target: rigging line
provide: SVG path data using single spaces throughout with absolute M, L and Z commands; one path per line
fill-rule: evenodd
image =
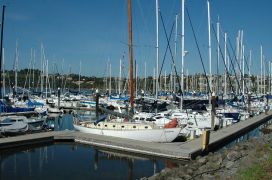
M 246 67 L 249 73 L 249 66 L 247 62 L 247 58 L 248 59 L 245 55 L 244 59 L 245 58 Z M 251 76 L 247 76 L 251 79 L 250 80 L 252 83 L 253 85 L 253 82 L 250 77 Z M 249 92 L 249 91 L 248 90 L 248 92 Z
M 236 72 L 232 59 L 230 56 L 231 56 L 230 53 L 228 46 L 225 48 L 227 48 L 227 52 L 231 65 L 232 69 L 231 70 L 233 71 L 235 78 L 237 82 L 237 86 L 238 86 L 240 93 L 241 91 L 240 84 L 239 83 Z M 234 51 L 231 44 L 229 37 L 228 36 L 228 41 L 232 49 L 232 51 L 234 52 Z M 234 56 L 236 59 L 236 57 L 235 53 L 233 53 L 233 58 Z
M 170 41 L 166 32 L 166 29 L 164 23 L 163 18 L 161 14 L 161 13 L 160 11 L 160 15 L 162 22 L 164 31 L 167 41 L 167 50 L 169 47 L 169 49 L 171 56 L 172 63 L 174 64 L 174 68 L 176 76 L 178 77 L 177 74 L 176 66 L 174 62 L 174 59 L 172 51 L 170 47 Z M 178 83 L 179 87 L 179 91 L 181 92 L 181 96 L 183 96 L 183 93 L 181 89 L 181 86 L 179 78 L 177 78 Z M 171 37 L 174 24 L 173 24 L 170 36 Z
M 234 88 L 231 82 L 231 78 L 230 77 L 228 69 L 227 71 L 226 61 L 223 55 L 221 47 L 219 43 L 217 42 L 219 42 L 216 35 L 214 26 L 212 23 L 212 29 L 215 36 L 216 41 L 219 46 L 219 51 L 221 55 L 222 59 L 226 72 L 227 75 L 229 80 L 232 91 L 234 91 Z
M 170 47 L 171 49 L 170 44 L 168 40 L 170 40 L 172 36 L 173 32 L 172 34 L 173 30 L 174 24 L 173 22 L 170 33 L 170 35 L 169 39 L 166 33 L 166 32 L 163 20 L 161 13 L 160 11 L 160 15 L 164 28 L 165 32 L 164 30 L 166 36 L 167 36 L 166 39 L 167 37 L 167 45 L 164 55 L 162 64 L 160 69 L 159 76 L 159 80 L 161 75 L 162 70 L 166 57 L 166 55 L 169 48 L 170 50 Z
M 160 15 L 162 22 L 164 31 L 167 41 L 167 46 L 166 53 L 167 51 L 168 47 L 171 55 L 172 64 L 173 63 L 176 76 L 178 77 L 177 74 L 176 66 L 173 55 L 172 51 L 170 47 L 170 41 L 172 33 L 172 32 L 175 22 L 173 23 L 170 35 L 170 40 L 168 37 L 168 35 L 167 35 L 165 26 L 161 12 L 160 10 Z M 180 99 L 182 102 L 183 98 L 182 100 L 183 94 L 183 90 L 182 92 L 180 80 L 181 79 L 177 78 L 176 77 L 179 88 L 179 91 L 181 95 Z M 186 113 L 188 117 L 188 112 L 186 107 L 185 110 L 186 108 Z
M 233 68 L 229 70 L 233 71 L 233 73 L 235 76 L 235 78 L 237 82 L 238 88 L 239 86 L 239 90 L 241 93 L 241 87 L 240 89 L 239 81 L 237 77 L 236 73 L 232 60 L 232 58 L 230 58 L 230 53 L 228 47 L 227 48 L 227 49 L 230 61 Z M 238 59 L 237 58 L 235 54 L 236 53 L 233 53 L 233 58 Z M 223 33 L 222 26 L 220 26 L 220 30 L 222 34 Z M 228 40 L 230 44 L 231 45 L 229 38 L 228 36 Z M 233 52 L 234 52 L 234 49 L 231 47 Z M 238 62 L 236 59 L 237 64 Z
M 208 88 L 208 90 L 210 94 L 212 93 L 210 87 L 209 81 L 207 75 L 203 61 L 203 59 L 200 51 L 198 42 L 196 36 L 193 25 L 192 24 L 191 18 L 189 12 L 188 8 L 186 6 L 186 10 L 189 20 L 190 24 L 193 34 L 196 46 L 197 46 L 198 53 L 200 58 L 201 62 L 205 77 L 207 82 Z
M 241 74 L 242 74 L 241 69 L 236 56 L 234 50 L 234 49 L 230 41 L 229 37 L 228 36 L 228 41 L 230 46 L 233 53 L 233 56 L 235 60 L 238 65 L 238 69 L 240 73 Z M 237 77 L 235 69 L 231 58 L 231 63 L 233 67 L 234 72 L 238 85 L 239 90 L 241 93 L 241 88 Z M 228 54 L 230 54 L 229 49 L 230 48 L 227 48 Z M 243 75 L 241 75 L 242 79 L 244 78 Z M 247 91 L 248 89 L 246 85 Z

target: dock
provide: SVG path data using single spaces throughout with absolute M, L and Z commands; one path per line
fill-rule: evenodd
M 202 137 L 184 142 L 162 143 L 155 143 L 132 140 L 128 139 L 105 136 L 95 135 L 74 131 L 64 130 L 66 131 L 56 131 L 37 133 L 5 138 L 0 138 L 0 151 L 5 149 L 12 148 L 16 148 L 22 146 L 27 146 L 36 144 L 49 143 L 68 141 L 85 144 L 87 144 L 101 148 L 112 150 L 138 154 L 143 155 L 154 156 L 163 158 L 176 159 L 180 160 L 183 159 L 190 160 L 203 153 L 202 148 Z M 264 113 L 254 117 L 225 128 L 215 131 L 211 132 L 209 144 L 208 151 L 213 151 L 219 149 L 236 139 L 242 135 L 247 133 L 272 119 L 272 112 L 268 112 L 268 115 L 264 114 Z
M 1 111 L 0 116 L 4 116 L 19 115 L 19 116 L 22 115 L 20 116 L 25 115 L 35 115 L 39 114 L 35 111 L 27 111 L 25 112 L 12 112 L 8 113 L 2 112 Z

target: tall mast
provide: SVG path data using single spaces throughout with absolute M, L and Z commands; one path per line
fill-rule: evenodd
M 18 49 L 18 41 L 16 41 L 16 50 L 15 54 L 16 52 L 15 59 L 15 63 L 14 67 L 15 75 L 15 92 L 17 92 L 17 75 L 18 61 L 19 56 L 18 52 L 19 54 Z
M 135 63 L 136 67 L 136 68 L 135 72 L 136 70 L 135 75 L 135 81 L 136 79 L 135 88 L 135 96 L 137 99 L 138 93 L 137 95 L 138 87 L 138 64 Z
M 219 17 L 218 15 L 217 28 L 217 92 L 220 93 L 219 78 L 219 67 L 220 53 L 219 55 L 220 48 L 219 43 L 220 45 L 220 28 Z
M 111 95 L 112 89 L 111 84 L 112 86 L 111 78 L 112 80 L 111 67 L 111 62 L 109 65 L 109 95 Z
M 155 93 L 155 99 L 157 102 L 158 96 L 158 85 L 159 81 L 158 83 L 159 79 L 157 78 L 159 78 L 158 74 L 159 68 L 159 41 L 158 26 L 158 7 L 159 9 L 158 4 L 158 0 L 156 0 L 156 84 L 155 88 L 156 86 Z M 157 112 L 157 107 L 156 110 Z
M 43 67 L 44 63 L 43 58 L 43 44 L 41 44 L 41 66 L 40 77 L 41 81 L 40 88 L 42 94 L 43 90 L 43 77 L 44 79 L 43 71 Z
M 211 50 L 211 39 L 210 24 L 210 4 L 209 0 L 207 0 L 208 17 L 208 40 L 209 56 L 209 80 L 208 84 L 209 82 L 210 91 L 211 91 L 213 91 L 212 84 L 212 72 L 211 67 L 212 59 L 211 55 L 212 57 Z M 211 104 L 211 94 L 212 96 L 211 92 L 209 94 L 209 104 Z
M 261 64 L 261 69 L 260 82 L 260 86 L 261 84 L 260 88 L 260 92 L 262 95 L 262 87 L 263 89 L 262 85 L 263 81 L 262 83 L 262 69 L 263 61 L 262 57 L 263 59 L 262 48 L 262 44 L 260 48 L 261 54 L 261 60 L 260 58 Z
M 7 6 L 3 5 L 2 14 L 1 30 L 1 34 L 0 49 L 0 96 L 3 96 L 2 95 L 2 91 L 1 93 L 2 89 L 2 82 L 1 84 L 2 80 L 1 82 L 2 78 L 2 68 L 3 52 L 3 37 L 4 27 L 4 23 L 5 7 Z M 1 99 L 2 97 L 0 97 Z
M 176 23 L 175 28 L 176 26 L 175 31 L 175 62 L 174 60 L 173 68 L 172 69 L 176 67 L 177 52 L 177 34 L 178 26 L 177 28 L 178 20 L 178 16 L 176 13 L 175 21 L 175 25 Z M 176 77 L 174 74 L 173 82 L 174 80 L 173 85 L 173 90 L 175 93 L 176 89 Z M 173 74 L 172 75 L 173 77 Z
M 244 60 L 245 62 L 244 55 L 244 45 L 242 45 L 242 89 L 243 87 L 242 91 L 244 95 L 245 91 L 245 80 L 244 75 L 245 77 L 245 73 L 244 62 L 245 64 Z
M 121 88 L 122 74 L 122 58 L 120 58 L 120 62 L 119 73 L 119 77 L 118 90 L 119 96 L 121 93 Z
M 145 75 L 144 86 L 144 90 L 146 93 L 146 85 L 147 81 L 146 72 L 146 61 L 145 64 Z
M 80 60 L 80 64 L 79 75 L 79 94 L 81 90 L 81 62 Z
M 240 53 L 239 48 L 240 43 L 239 45 L 240 33 L 240 29 L 238 32 L 238 36 L 236 38 L 236 57 L 238 61 L 239 55 L 239 51 Z M 238 62 L 236 65 L 236 74 L 238 77 L 238 71 L 239 73 L 238 66 Z M 238 83 L 236 80 L 236 93 L 238 93 L 239 95 L 238 88 Z
M 185 57 L 184 50 L 184 1 L 186 0 L 182 0 L 182 16 L 181 14 L 182 21 L 182 25 L 181 29 L 182 27 L 181 43 L 182 48 L 181 51 L 182 55 L 181 53 L 181 90 L 183 94 L 184 90 L 184 55 Z M 181 94 L 180 103 L 180 109 L 184 108 L 183 107 L 183 98 Z
M 251 70 L 252 56 L 252 50 L 250 50 L 249 53 L 249 76 L 251 76 Z
M 263 54 L 263 62 L 262 60 L 263 64 L 263 94 L 266 94 L 266 72 L 265 63 L 266 59 L 265 61 L 265 57 Z
M 2 50 L 2 61 L 3 75 L 3 84 L 1 88 L 0 86 L 0 89 L 3 87 L 3 93 L 0 91 L 0 93 L 2 93 L 0 96 L 2 95 L 2 97 L 4 97 L 6 93 L 5 90 L 5 66 L 4 68 L 5 61 L 4 48 Z
M 131 7 L 131 0 L 128 0 L 128 22 L 129 38 L 129 49 L 130 65 L 130 101 L 131 111 L 133 114 L 134 110 L 134 99 L 133 92 L 134 94 L 133 87 L 133 57 L 132 40 L 132 24 Z
M 165 81 L 164 83 L 165 85 L 164 84 L 165 92 L 167 91 L 167 84 L 166 71 L 165 72 Z
M 45 74 L 46 78 L 45 81 L 46 85 L 45 83 L 46 93 L 46 100 L 48 96 L 48 87 L 49 83 L 48 74 L 48 60 L 43 59 L 45 60 Z
M 34 85 L 35 83 L 34 79 L 35 81 L 34 77 L 35 69 L 34 71 L 35 65 L 35 49 L 33 49 L 33 65 L 32 69 L 33 73 L 32 75 L 32 79 L 33 91 L 35 87 Z
M 227 73 L 228 71 L 227 66 L 228 68 L 227 63 L 227 33 L 224 33 L 224 57 L 225 69 L 224 84 L 224 94 L 225 98 L 227 94 Z
M 243 78 L 243 71 L 242 70 L 243 66 L 242 68 L 243 64 L 243 38 L 244 34 L 243 36 L 243 30 L 241 30 L 240 45 L 240 71 L 239 69 L 240 73 L 240 81 L 242 85 L 242 93 L 244 93 L 243 81 L 242 83 L 243 79 L 242 76 Z

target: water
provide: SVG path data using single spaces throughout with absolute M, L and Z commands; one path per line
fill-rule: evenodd
M 223 147 L 219 149 L 219 151 L 223 150 L 224 147 L 229 148 L 230 148 L 237 144 L 238 143 L 246 141 L 250 139 L 251 138 L 256 137 L 260 137 L 264 135 L 261 131 L 261 129 L 262 129 L 271 124 L 272 124 L 272 119 L 268 121 L 252 130 L 245 134 L 243 134 L 239 137 L 227 144 Z
M 22 149 L 10 150 L 7 152 L 0 152 L 0 179 L 7 180 L 18 179 L 22 180 L 25 179 L 29 180 L 56 179 L 60 180 L 75 179 L 116 179 L 120 180 L 125 179 L 139 179 L 142 177 L 149 177 L 167 167 L 177 167 L 181 162 L 177 163 L 173 161 L 151 157 L 138 156 L 134 155 L 107 151 L 96 148 L 92 146 L 75 143 L 55 143 L 53 144 L 48 144 L 41 147 L 29 147 Z M 55 118 L 53 121 L 55 131 L 64 130 L 66 129 L 73 130 L 72 115 L 66 113 L 63 117 Z
M 112 152 L 108 152 L 94 148 L 90 146 L 73 143 L 63 143 L 59 144 L 55 144 L 12 152 L 1 152 L 0 157 L 0 179 L 7 180 L 18 179 L 22 180 L 26 179 L 28 180 L 56 179 L 60 180 L 75 179 L 116 179 L 120 180 L 125 179 L 139 179 L 142 177 L 149 177 L 167 167 L 175 167 L 177 164 L 168 160 L 161 160 L 153 158 L 140 157 Z

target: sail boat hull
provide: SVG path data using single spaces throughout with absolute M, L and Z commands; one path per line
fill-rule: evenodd
M 74 124 L 74 128 L 79 131 L 81 132 L 99 135 L 115 137 L 122 138 L 137 140 L 141 141 L 154 142 L 172 142 L 179 134 L 181 130 L 181 128 L 166 128 L 150 129 L 146 129 L 128 130 L 130 129 L 122 130 L 102 129 L 93 128 L 85 127 L 81 125 L 78 125 Z

